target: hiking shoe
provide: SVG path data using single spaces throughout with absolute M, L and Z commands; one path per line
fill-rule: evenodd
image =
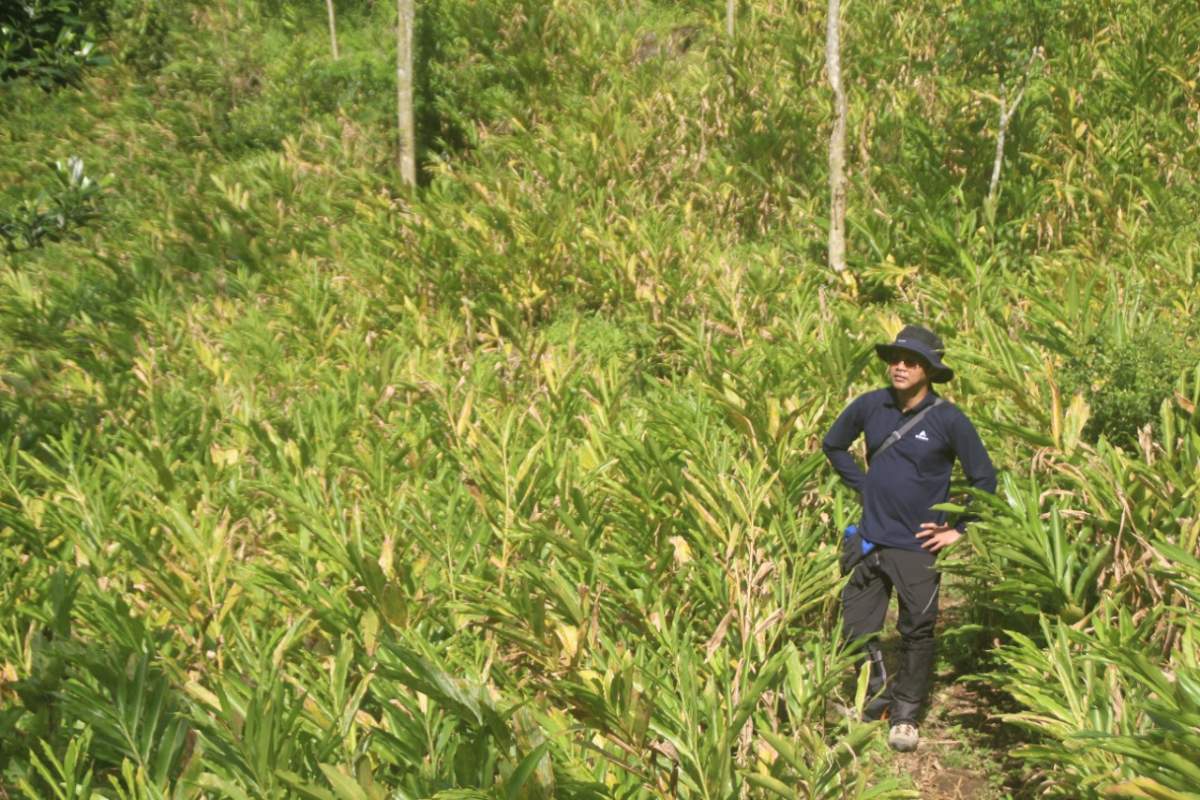
M 911 752 L 917 748 L 919 741 L 919 735 L 916 725 L 906 722 L 899 722 L 891 727 L 888 742 L 891 749 L 901 752 Z

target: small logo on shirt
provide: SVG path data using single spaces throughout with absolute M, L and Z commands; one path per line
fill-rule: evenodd
M 930 440 L 925 430 L 921 430 L 915 437 L 915 439 L 926 442 Z

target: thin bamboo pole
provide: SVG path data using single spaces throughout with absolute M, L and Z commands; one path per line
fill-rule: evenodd
M 332 56 L 334 60 L 339 60 L 339 51 L 336 27 L 336 17 L 335 13 L 334 0 L 326 0 L 329 28 L 331 40 Z
M 414 0 L 397 0 L 398 15 L 397 28 L 397 87 L 398 119 L 398 165 L 402 181 L 405 185 L 412 186 L 416 184 L 415 155 L 415 141 L 413 103 L 413 49 Z
M 848 105 L 841 74 L 840 53 L 840 0 L 829 0 L 827 26 L 826 56 L 828 77 L 834 94 L 834 119 L 829 148 L 830 224 L 828 239 L 828 264 L 835 272 L 840 273 L 846 269 L 845 224 L 846 207 L 845 144 Z

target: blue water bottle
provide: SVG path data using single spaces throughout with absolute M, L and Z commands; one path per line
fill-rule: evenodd
M 870 552 L 875 546 L 875 544 L 864 538 L 860 537 L 861 547 L 861 551 L 864 556 Z M 847 539 L 857 534 L 858 534 L 858 527 L 854 524 L 850 524 L 845 528 L 844 535 Z

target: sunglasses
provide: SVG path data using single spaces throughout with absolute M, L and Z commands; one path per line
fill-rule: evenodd
M 925 359 L 919 356 L 912 354 L 891 353 L 886 358 L 886 362 L 890 365 L 903 364 L 908 367 L 918 367 L 927 368 L 928 365 Z

